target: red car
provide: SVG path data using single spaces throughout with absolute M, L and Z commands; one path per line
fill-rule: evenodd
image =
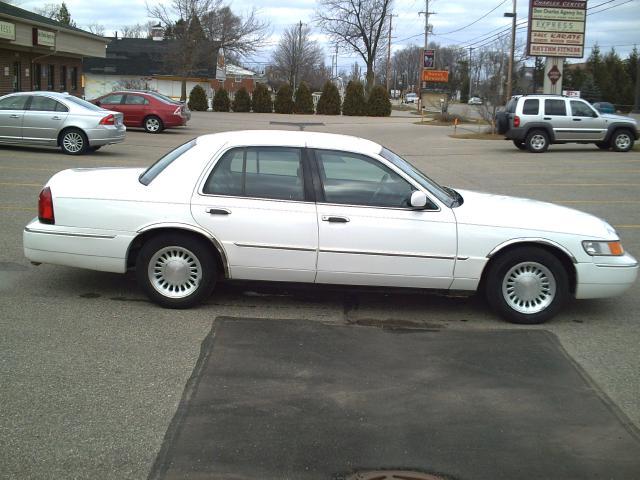
M 159 133 L 166 128 L 182 126 L 187 125 L 188 115 L 184 104 L 172 102 L 152 93 L 133 91 L 115 91 L 92 100 L 92 103 L 105 109 L 124 113 L 124 124 L 128 127 L 142 127 L 149 133 Z

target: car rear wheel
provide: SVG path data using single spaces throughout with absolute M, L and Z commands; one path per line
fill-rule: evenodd
M 211 293 L 215 285 L 216 275 L 216 263 L 210 248 L 204 241 L 188 235 L 178 234 L 167 234 L 153 238 L 144 244 L 138 254 L 136 266 L 136 274 L 138 282 L 151 300 L 164 307 L 180 309 L 189 308 L 205 300 Z
M 519 149 L 522 150 L 527 150 L 527 146 L 525 142 L 520 140 L 513 140 L 513 144 Z
M 549 145 L 549 135 L 543 130 L 533 130 L 527 135 L 526 140 L 526 147 L 530 152 L 535 153 L 543 153 L 548 149 Z
M 147 116 L 144 121 L 144 128 L 146 132 L 155 134 L 156 133 L 160 133 L 164 128 L 162 120 L 156 116 Z
M 81 129 L 71 128 L 62 132 L 59 143 L 62 150 L 65 154 L 74 155 L 79 155 L 85 153 L 89 147 L 88 139 L 85 134 Z
M 619 152 L 626 152 L 632 149 L 634 144 L 634 137 L 629 130 L 617 130 L 613 135 L 611 141 L 612 146 L 614 151 Z
M 569 296 L 569 285 L 568 274 L 559 259 L 551 253 L 543 249 L 534 247 L 523 247 L 509 251 L 495 259 L 490 265 L 487 273 L 485 294 L 488 302 L 495 311 L 511 323 L 524 324 L 536 324 L 543 323 L 557 314 Z
M 611 146 L 608 142 L 597 142 L 596 145 L 599 149 L 604 150 L 608 150 L 612 147 Z

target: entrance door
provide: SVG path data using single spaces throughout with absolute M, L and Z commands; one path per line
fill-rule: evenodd
M 226 253 L 232 278 L 237 279 L 269 280 L 301 282 L 313 282 L 315 277 L 318 239 L 318 227 L 316 217 L 316 206 L 310 197 L 309 180 L 305 182 L 302 148 L 280 147 L 247 147 L 232 149 L 223 154 L 203 184 L 193 196 L 191 209 L 194 219 L 221 243 Z
M 441 207 L 431 200 L 423 211 L 412 209 L 409 203 L 412 192 L 418 190 L 396 171 L 377 159 L 358 154 L 332 150 L 315 150 L 318 180 L 322 187 L 323 198 L 318 204 L 319 241 L 317 283 L 324 283 L 374 285 L 447 289 L 451 285 L 457 249 L 457 239 L 455 217 L 449 208 Z

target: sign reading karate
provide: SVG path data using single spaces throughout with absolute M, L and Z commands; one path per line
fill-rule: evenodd
M 529 56 L 563 57 L 570 58 L 582 58 L 584 54 L 584 49 L 586 14 L 587 0 L 530 0 L 528 41 L 527 52 Z

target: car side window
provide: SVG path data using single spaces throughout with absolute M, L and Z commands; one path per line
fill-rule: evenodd
M 570 103 L 573 116 L 586 117 L 596 117 L 595 113 L 589 106 L 584 103 L 580 101 L 572 100 Z
M 409 207 L 411 194 L 415 189 L 408 182 L 395 172 L 377 160 L 359 154 L 337 151 L 317 150 L 316 155 L 324 190 L 324 195 L 326 203 L 386 207 Z
M 102 104 L 120 104 L 124 95 L 122 94 L 113 94 L 105 97 L 99 102 Z
M 37 111 L 64 112 L 68 111 L 67 107 L 63 105 L 59 102 L 51 98 L 43 96 L 33 96 L 29 109 L 31 111 Z
M 125 98 L 125 104 L 128 105 L 144 105 L 149 104 L 149 102 L 146 98 L 142 97 L 144 96 L 127 94 Z
M 565 100 L 555 99 L 545 99 L 545 115 L 566 116 L 567 114 L 566 108 L 566 104 Z
M 0 110 L 24 110 L 29 96 L 25 95 L 19 95 L 17 96 L 12 96 L 0 99 Z
M 301 148 L 275 147 L 248 147 L 233 149 L 225 153 L 217 163 L 214 169 L 205 183 L 203 190 L 204 194 L 240 196 L 259 198 L 299 201 L 304 201 L 304 183 Z
M 522 114 L 525 115 L 538 115 L 539 113 L 539 100 L 537 99 L 526 99 L 523 105 L 523 109 Z

